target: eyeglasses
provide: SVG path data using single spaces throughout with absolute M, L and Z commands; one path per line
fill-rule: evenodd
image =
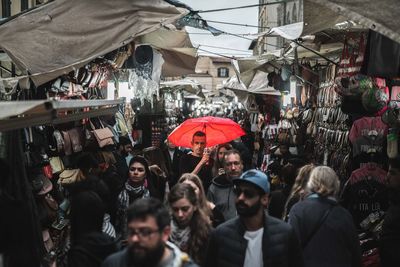
M 251 199 L 258 195 L 254 190 L 248 189 L 243 189 L 239 187 L 235 186 L 233 189 L 234 194 L 238 197 L 242 194 L 244 194 L 245 198 Z
M 131 238 L 132 237 L 136 235 L 141 239 L 147 238 L 154 233 L 159 232 L 159 229 L 153 229 L 145 228 L 141 228 L 136 230 L 134 229 L 128 229 L 128 234 Z

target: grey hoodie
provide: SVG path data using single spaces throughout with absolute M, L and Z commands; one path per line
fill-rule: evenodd
M 167 242 L 166 245 L 173 253 L 173 260 L 168 262 L 164 265 L 157 265 L 160 267 L 198 267 L 198 265 L 193 262 L 186 253 L 180 251 L 178 247 L 170 242 Z M 110 256 L 103 262 L 102 267 L 128 267 L 128 252 L 129 254 L 127 247 L 121 251 Z
M 226 221 L 235 217 L 236 215 L 235 196 L 233 192 L 233 183 L 226 177 L 226 173 L 222 175 L 218 176 L 212 180 L 212 183 L 207 193 L 207 198 L 215 204 L 217 209 L 222 212 Z

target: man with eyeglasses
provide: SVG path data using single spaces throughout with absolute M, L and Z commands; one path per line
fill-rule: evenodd
M 213 179 L 212 183 L 207 193 L 207 197 L 211 202 L 215 204 L 217 209 L 224 215 L 225 221 L 236 217 L 235 197 L 233 193 L 233 185 L 232 180 L 236 178 L 240 177 L 243 171 L 243 163 L 239 151 L 232 149 L 225 152 L 223 163 L 225 174 L 220 175 Z
M 238 217 L 228 221 L 217 227 L 215 231 L 211 234 L 206 259 L 205 267 L 236 267 L 234 266 L 253 267 L 271 266 L 278 267 L 299 267 L 304 266 L 301 249 L 299 242 L 295 233 L 291 226 L 282 221 L 268 215 L 264 210 L 268 204 L 268 197 L 270 188 L 267 175 L 260 171 L 252 169 L 242 174 L 240 178 L 233 180 L 234 188 L 234 192 L 236 196 L 236 206 Z
M 180 251 L 178 247 L 168 241 L 171 232 L 170 223 L 170 215 L 167 209 L 158 199 L 153 198 L 137 199 L 127 210 L 128 222 L 128 246 L 120 252 L 111 255 L 103 262 L 102 267 L 170 267 L 176 266 L 189 267 L 198 267 L 192 261 L 187 254 Z

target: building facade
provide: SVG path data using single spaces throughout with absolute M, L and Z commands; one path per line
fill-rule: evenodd
M 223 81 L 227 79 L 234 74 L 234 70 L 230 59 L 221 57 L 199 56 L 195 71 L 197 73 L 188 75 L 185 77 L 198 81 L 202 85 L 204 89 L 210 92 L 215 91 L 221 88 Z

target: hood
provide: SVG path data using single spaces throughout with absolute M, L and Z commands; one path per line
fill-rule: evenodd
M 180 250 L 177 246 L 170 242 L 167 242 L 166 245 L 168 248 L 172 250 L 174 256 L 173 265 L 169 267 L 177 267 L 184 266 L 184 264 L 189 262 L 191 261 L 189 256 L 185 253 Z
M 226 188 L 232 187 L 233 183 L 227 178 L 226 174 L 224 174 L 219 176 L 218 176 L 212 180 L 212 182 L 215 186 L 219 187 Z

